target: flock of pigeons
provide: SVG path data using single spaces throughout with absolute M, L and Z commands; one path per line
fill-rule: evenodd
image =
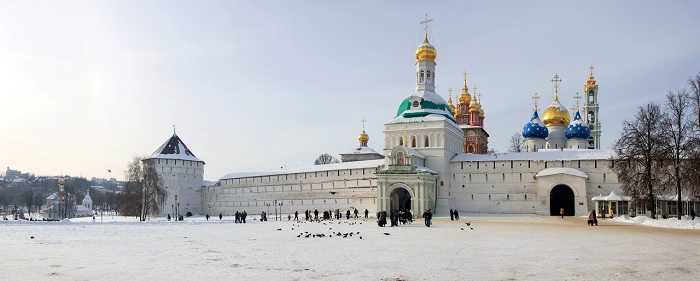
M 339 237 L 346 238 L 355 236 L 360 238 L 358 239 L 363 239 L 359 232 L 348 232 L 344 233 L 339 231 L 337 232 L 333 231 L 329 234 L 319 233 L 311 233 L 307 231 L 299 233 L 296 237 L 301 238 L 321 238 L 328 237 L 330 238 L 335 237 Z M 349 225 L 362 224 L 362 222 L 342 222 L 340 221 L 336 223 L 339 224 L 344 223 Z M 294 227 L 300 227 L 302 223 L 311 223 L 302 221 L 292 225 L 291 230 L 295 230 Z M 471 221 L 465 223 L 468 228 L 474 231 L 474 229 L 471 225 Z M 335 225 L 331 222 L 316 222 L 319 223 L 323 223 L 323 225 Z M 392 235 L 389 233 L 384 231 L 383 235 Z M 465 230 L 465 228 L 461 226 L 460 230 Z M 277 231 L 282 231 L 282 228 L 278 228 Z M 330 230 L 334 229 L 331 226 L 329 229 Z M 366 219 L 362 221 L 367 221 Z

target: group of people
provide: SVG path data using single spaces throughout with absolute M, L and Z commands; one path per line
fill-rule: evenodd
M 451 220 L 459 220 L 459 214 L 457 210 L 455 209 L 450 209 L 450 216 Z
M 394 210 L 389 214 L 389 218 L 391 223 L 390 227 L 399 226 L 399 223 L 403 224 L 412 223 L 413 219 L 412 218 L 412 213 L 408 210 Z M 378 226 L 383 227 L 387 224 L 387 211 L 381 211 L 377 213 L 377 220 Z
M 313 221 L 330 220 L 334 218 L 339 219 L 343 218 L 343 214 L 340 209 L 324 211 L 321 213 L 321 217 L 319 217 L 319 212 L 316 208 L 313 212 L 306 210 L 304 214 L 304 220 L 309 221 Z M 354 212 L 351 213 L 349 208 L 345 213 L 346 220 L 352 218 L 352 215 L 354 213 L 354 218 L 359 218 L 359 210 L 354 208 Z M 299 212 L 295 210 L 294 217 L 294 221 L 299 221 Z M 366 208 L 364 212 L 366 218 L 368 218 L 369 211 Z M 291 215 L 288 216 L 291 218 Z
M 242 212 L 236 211 L 235 216 L 235 223 L 246 223 L 247 212 L 245 211 Z

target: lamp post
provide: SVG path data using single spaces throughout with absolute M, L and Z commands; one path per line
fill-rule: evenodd
M 179 221 L 179 208 L 178 195 L 174 195 L 175 200 L 176 204 L 176 213 L 175 220 L 178 221 Z
M 267 220 L 267 216 L 269 213 L 269 211 L 270 203 L 266 203 L 265 205 L 267 206 L 267 212 L 265 216 L 265 221 Z
M 58 181 L 59 189 L 59 194 L 60 198 L 59 203 L 59 214 L 61 215 L 61 219 L 65 218 L 65 211 L 67 204 L 65 200 L 65 196 L 64 183 L 65 183 L 63 179 L 59 179 Z M 61 200 L 63 201 L 64 209 L 62 213 L 61 210 L 60 211 Z
M 283 201 L 279 203 L 279 209 L 280 221 L 282 221 L 282 211 Z
M 274 200 L 275 216 L 275 221 L 277 221 L 277 200 Z

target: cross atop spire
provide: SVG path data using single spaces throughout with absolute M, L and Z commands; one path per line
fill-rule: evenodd
M 540 98 L 536 92 L 532 97 L 532 98 L 534 105 L 534 111 L 537 111 L 538 109 L 538 102 Z
M 365 130 L 365 125 L 366 121 L 364 117 L 361 121 L 362 125 L 363 133 Z
M 592 77 L 593 77 L 593 71 L 594 67 L 591 65 L 589 68 L 589 76 Z
M 424 26 L 425 32 L 425 43 L 429 43 L 428 42 L 427 38 L 428 34 L 429 23 L 434 20 L 432 19 L 428 19 L 428 15 L 426 12 L 425 16 L 426 18 L 425 20 L 420 22 L 421 25 L 426 25 Z
M 175 125 L 171 125 L 173 126 L 173 133 L 175 136 L 176 132 L 176 126 Z
M 578 91 L 574 97 L 575 101 L 576 99 L 576 104 L 575 111 L 578 111 L 579 109 L 579 103 L 581 98 L 582 98 L 579 93 Z
M 555 93 L 554 101 L 558 101 L 558 91 L 559 83 L 562 81 L 559 78 L 558 74 L 555 74 L 554 79 L 550 80 L 554 83 Z

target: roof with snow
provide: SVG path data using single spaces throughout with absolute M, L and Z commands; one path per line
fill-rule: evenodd
M 588 139 L 590 135 L 590 129 L 587 125 L 583 123 L 579 112 L 577 111 L 575 115 L 574 119 L 567 128 L 565 132 L 565 138 L 570 139 L 574 138 L 577 139 Z
M 567 149 L 562 150 L 554 149 L 543 149 L 536 152 L 503 153 L 487 154 L 459 154 L 452 158 L 451 162 L 465 162 L 488 161 L 515 161 L 519 160 L 544 161 L 554 161 L 563 160 L 567 161 L 574 160 L 608 160 L 615 156 L 614 150 Z
M 431 91 L 419 91 L 404 99 L 398 109 L 396 117 L 413 118 L 419 118 L 431 115 L 440 115 L 454 122 L 456 122 L 447 102 L 439 95 Z M 414 96 L 419 98 L 420 108 L 415 108 L 411 101 Z
M 385 159 L 378 159 L 374 160 L 358 161 L 320 165 L 306 166 L 282 169 L 278 171 L 258 172 L 229 173 L 220 178 L 220 180 L 263 176 L 267 176 L 298 173 L 313 172 L 329 171 L 333 170 L 352 169 L 375 168 L 384 164 Z
M 187 160 L 191 161 L 204 162 L 198 158 L 193 154 L 176 134 L 173 134 L 169 139 L 154 152 L 151 156 L 152 159 L 168 159 Z
M 344 154 L 378 154 L 376 151 L 369 147 L 364 146 L 363 148 L 362 146 Z
M 584 178 L 588 178 L 588 175 L 584 172 L 577 169 L 571 168 L 549 168 L 538 172 L 535 176 L 535 177 L 539 177 L 555 175 L 563 174 L 575 176 Z
M 548 129 L 541 120 L 538 115 L 537 111 L 534 112 L 529 122 L 523 127 L 522 132 L 522 136 L 526 139 L 534 138 L 543 139 L 548 137 Z
M 613 191 L 611 191 L 611 193 L 607 196 L 601 196 L 603 195 L 593 197 L 591 200 L 594 201 L 631 201 L 631 197 L 625 196 L 621 196 L 617 194 Z

